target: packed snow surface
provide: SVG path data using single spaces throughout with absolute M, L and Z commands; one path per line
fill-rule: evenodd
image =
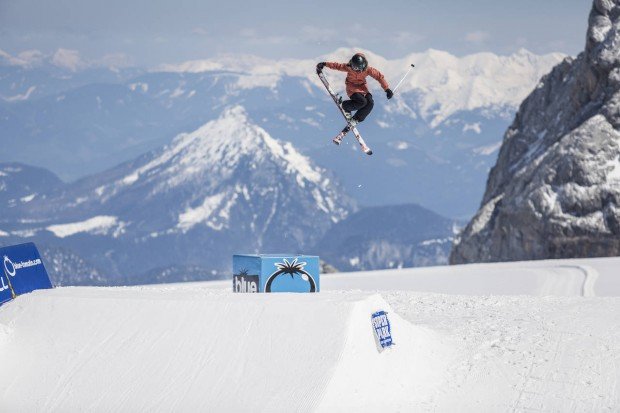
M 119 288 L 67 287 L 26 294 L 0 308 L 0 406 L 9 411 L 379 411 L 615 411 L 620 409 L 620 366 L 620 284 L 617 280 L 620 258 L 475 265 L 328 275 L 321 277 L 322 293 L 309 295 L 289 294 L 258 295 L 230 293 L 230 282 Z M 379 352 L 369 318 L 376 310 L 388 310 L 395 347 Z

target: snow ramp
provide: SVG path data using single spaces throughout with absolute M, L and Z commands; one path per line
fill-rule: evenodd
M 379 294 L 336 292 L 313 294 L 239 294 L 193 287 L 164 287 L 101 288 L 89 287 L 60 288 L 28 294 L 0 308 L 0 406 L 11 411 L 119 411 L 136 412 L 169 411 L 326 411 L 345 408 L 365 411 L 409 409 L 424 406 L 444 380 L 444 370 L 452 352 L 438 334 L 424 327 L 412 325 L 394 313 Z M 388 310 L 395 344 L 393 348 L 378 352 L 370 320 L 372 312 Z

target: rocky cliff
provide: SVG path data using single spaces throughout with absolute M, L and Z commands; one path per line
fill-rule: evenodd
M 496 165 L 491 170 L 480 209 L 456 241 L 451 254 L 451 263 L 502 261 L 573 257 L 611 256 L 620 255 L 620 0 L 595 0 L 590 15 L 585 51 L 576 58 L 567 58 L 542 79 L 538 86 L 522 104 L 513 123 L 506 132 Z

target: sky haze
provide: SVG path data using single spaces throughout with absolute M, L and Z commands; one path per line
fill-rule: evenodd
M 496 0 L 449 1 L 445 0 L 400 0 L 341 2 L 318 0 L 311 2 L 296 2 L 277 0 L 262 2 L 177 0 L 94 1 L 90 0 L 0 0 L 0 48 L 14 55 L 33 48 L 49 53 L 59 48 L 76 50 L 87 59 L 115 58 L 120 62 L 142 66 L 149 66 L 210 57 L 221 54 L 253 54 L 270 58 L 297 58 L 318 56 L 340 47 L 358 47 L 371 50 L 390 59 L 431 48 L 447 51 L 458 56 L 484 51 L 500 54 L 510 54 L 522 47 L 539 54 L 554 52 L 576 54 L 583 49 L 588 15 L 591 5 L 590 0 L 522 0 L 518 1 Z

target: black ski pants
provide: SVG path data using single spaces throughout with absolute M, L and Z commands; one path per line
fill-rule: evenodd
M 350 100 L 344 101 L 342 104 L 343 109 L 348 112 L 357 111 L 353 117 L 356 121 L 361 122 L 369 115 L 372 110 L 374 105 L 374 101 L 370 92 L 365 95 L 361 93 L 355 93 L 350 96 Z

